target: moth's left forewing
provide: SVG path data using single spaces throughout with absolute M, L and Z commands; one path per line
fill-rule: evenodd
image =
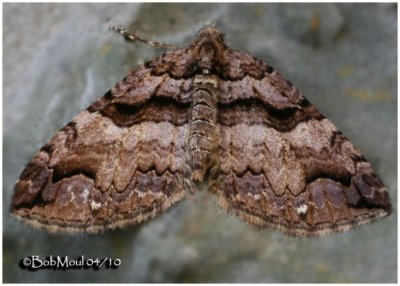
M 219 172 L 214 172 L 210 186 L 212 191 L 218 195 L 220 206 L 250 223 L 280 230 L 289 235 L 308 236 L 316 236 L 333 232 L 344 231 L 389 214 L 391 207 L 387 191 L 371 166 L 347 138 L 327 119 L 303 97 L 301 93 L 279 73 L 260 61 L 244 53 L 227 51 L 235 67 L 227 67 L 225 77 L 230 80 L 221 80 L 220 85 L 219 110 L 218 121 L 220 133 L 219 162 Z
M 16 185 L 12 203 L 12 210 L 13 215 L 33 225 L 44 227 L 51 231 L 79 231 L 96 232 L 129 224 L 134 224 L 154 217 L 184 197 L 192 188 L 186 138 L 189 107 L 188 101 L 191 84 L 191 79 L 174 79 L 167 74 L 153 75 L 151 67 L 141 66 L 122 80 L 109 92 L 77 116 L 54 136 L 33 158 L 23 171 Z

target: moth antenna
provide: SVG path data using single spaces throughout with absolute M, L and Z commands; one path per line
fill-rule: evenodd
M 127 30 L 111 25 L 110 24 L 110 28 L 117 33 L 123 36 L 126 40 L 134 42 L 134 41 L 138 41 L 151 46 L 155 48 L 161 48 L 172 49 L 176 49 L 176 47 L 172 45 L 161 43 L 145 39 L 141 37 L 136 34 L 130 34 Z

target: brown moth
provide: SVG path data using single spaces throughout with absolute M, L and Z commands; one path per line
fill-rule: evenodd
M 225 210 L 254 225 L 275 229 L 294 236 L 317 236 L 334 232 L 346 231 L 390 214 L 391 206 L 387 191 L 369 163 L 345 136 L 313 106 L 309 103 L 297 89 L 279 73 L 262 61 L 244 52 L 233 50 L 227 46 L 222 33 L 213 26 L 205 26 L 188 47 L 171 49 L 130 73 L 101 98 L 83 111 L 51 138 L 49 142 L 37 152 L 18 178 L 13 196 L 11 210 L 13 215 L 35 226 L 46 227 L 49 231 L 96 232 L 139 223 L 156 216 L 195 190 L 197 183 L 208 183 L 210 192 L 217 196 L 219 205 Z M 122 31 L 118 31 L 129 39 L 141 39 Z M 160 43 L 149 43 L 156 46 Z

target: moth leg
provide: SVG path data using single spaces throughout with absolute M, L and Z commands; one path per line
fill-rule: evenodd
M 135 34 L 130 34 L 127 30 L 114 26 L 111 25 L 110 28 L 117 33 L 123 36 L 126 40 L 131 41 L 133 42 L 138 41 L 151 46 L 155 48 L 161 48 L 172 49 L 176 49 L 176 47 L 172 45 L 166 44 L 145 39 Z

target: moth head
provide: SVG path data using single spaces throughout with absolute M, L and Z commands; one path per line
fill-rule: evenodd
M 224 34 L 214 25 L 207 25 L 203 27 L 198 33 L 195 41 L 202 39 L 213 39 L 217 41 L 224 42 Z
M 195 52 L 194 54 L 196 58 L 195 60 L 197 69 L 201 71 L 217 71 L 221 68 L 218 67 L 223 64 L 223 56 L 224 52 L 227 48 L 224 42 L 224 36 L 222 32 L 216 27 L 212 25 L 209 25 L 202 28 L 197 35 L 196 39 L 192 43 L 193 49 Z

